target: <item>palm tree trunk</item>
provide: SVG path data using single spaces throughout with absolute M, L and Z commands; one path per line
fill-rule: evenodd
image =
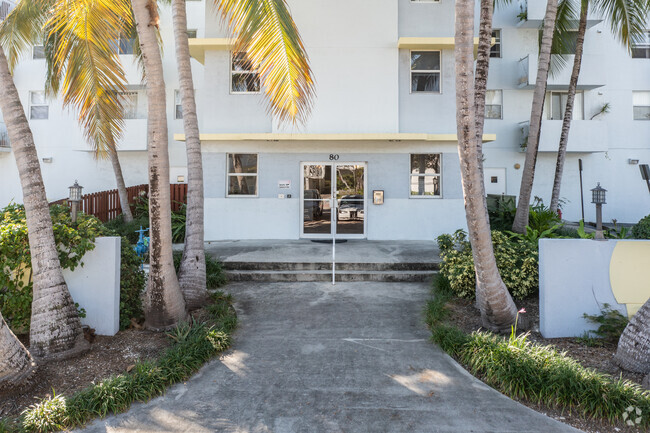
M 457 0 L 455 5 L 456 11 L 455 55 L 456 63 L 456 86 L 457 124 L 462 185 L 465 201 L 467 223 L 477 278 L 478 302 L 483 324 L 486 328 L 498 331 L 509 327 L 515 321 L 517 309 L 500 276 L 496 265 L 484 198 L 485 194 L 480 159 L 477 153 L 476 115 L 483 115 L 475 112 L 473 43 L 474 23 L 474 0 Z
M 567 100 L 560 139 L 553 187 L 550 205 L 550 210 L 556 213 L 558 209 L 562 177 L 565 160 L 569 134 L 573 112 L 576 90 L 581 67 L 581 63 L 583 52 L 584 42 L 587 24 L 588 7 L 589 1 L 582 1 L 580 18 L 576 44 L 575 56 L 573 68 L 568 90 Z
M 206 269 L 204 245 L 204 204 L 202 155 L 189 50 L 187 31 L 186 4 L 185 0 L 172 0 L 173 21 L 177 63 L 179 78 L 188 169 L 188 188 L 187 197 L 185 242 L 183 254 L 179 269 L 179 283 L 188 309 L 193 310 L 203 306 L 207 297 L 206 282 Z
M 650 299 L 648 299 L 638 312 L 631 319 L 620 338 L 614 359 L 617 364 L 622 368 L 629 371 L 646 374 L 650 373 Z
M 79 317 L 63 276 L 53 232 L 53 228 L 38 158 L 32 134 L 9 70 L 4 52 L 0 46 L 0 105 L 6 124 L 14 153 L 22 187 L 24 200 L 33 274 L 33 296 L 30 332 L 30 348 L 33 355 L 39 358 L 55 358 L 60 359 L 74 355 L 88 348 L 90 344 L 84 339 Z
M 0 315 L 0 390 L 17 386 L 25 382 L 32 374 L 35 370 L 36 366 L 30 354 L 9 328 L 1 314 Z
M 159 20 L 156 3 L 152 0 L 132 0 L 132 3 L 143 61 L 147 86 L 148 108 L 149 209 L 150 221 L 150 271 L 144 304 L 145 318 L 145 326 L 151 329 L 163 329 L 170 328 L 186 318 L 185 304 L 173 264 L 172 247 L 170 191 L 169 184 L 169 164 L 165 88 L 161 56 L 156 31 Z
M 127 191 L 123 176 L 122 171 L 117 152 L 114 146 L 109 146 L 108 149 L 109 157 L 111 161 L 116 181 L 120 204 L 124 221 L 129 222 L 133 221 L 132 213 L 129 204 Z
M 529 208 L 534 178 L 542 120 L 544 102 L 551 56 L 551 49 L 557 13 L 557 0 L 548 0 L 545 16 L 538 63 L 538 68 L 532 106 L 527 149 L 519 196 L 519 201 L 512 229 L 515 233 L 524 233 L 529 220 Z

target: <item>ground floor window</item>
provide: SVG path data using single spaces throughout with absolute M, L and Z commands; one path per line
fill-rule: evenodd
M 441 164 L 442 154 L 410 154 L 410 197 L 441 197 Z
M 257 196 L 258 184 L 258 154 L 227 154 L 227 171 L 228 175 L 227 184 L 227 196 Z

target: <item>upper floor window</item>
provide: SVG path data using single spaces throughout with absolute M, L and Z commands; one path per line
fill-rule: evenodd
M 646 30 L 643 36 L 643 40 L 637 42 L 633 44 L 632 51 L 632 58 L 641 58 L 650 59 L 650 30 Z
M 43 45 L 35 45 L 34 47 L 33 45 L 32 58 L 35 59 L 43 59 L 45 58 L 44 47 Z
M 502 90 L 486 90 L 485 107 L 485 119 L 502 119 Z
M 441 164 L 442 154 L 410 154 L 410 197 L 441 197 Z
M 634 120 L 650 120 L 650 91 L 633 91 L 633 110 Z
M 134 54 L 134 50 L 135 38 L 130 38 L 125 35 L 121 35 L 118 39 L 114 41 L 114 48 L 118 54 L 123 55 L 130 55 Z
M 123 117 L 125 120 L 138 119 L 147 119 L 147 102 L 146 91 L 144 90 L 136 90 L 121 92 L 118 95 L 121 99 L 123 111 Z
M 257 71 L 252 62 L 246 58 L 246 53 L 232 53 L 231 70 L 231 93 L 260 93 L 260 79 Z
M 228 175 L 227 192 L 227 196 L 257 196 L 258 164 L 258 154 L 227 154 L 227 171 Z
M 49 115 L 49 106 L 43 91 L 30 91 L 30 119 L 41 120 L 48 119 Z
M 544 110 L 546 114 L 546 118 L 549 120 L 563 120 L 566 109 L 566 105 L 568 96 L 568 92 L 550 92 L 546 95 Z M 574 120 L 583 120 L 584 118 L 583 102 L 584 100 L 582 91 L 577 91 L 574 98 L 572 118 Z
M 411 59 L 410 63 L 411 77 L 411 93 L 418 92 L 440 93 L 441 63 L 441 55 L 440 51 L 411 51 Z
M 498 29 L 492 31 L 492 37 L 495 40 L 494 45 L 491 46 L 490 55 L 491 58 L 500 58 L 502 57 L 501 50 L 501 31 L 502 30 Z
M 175 90 L 174 94 L 175 100 L 175 119 L 181 119 L 183 118 L 182 109 L 182 102 L 180 92 L 180 90 Z
M 188 38 L 197 38 L 197 30 L 195 29 L 188 29 L 186 33 L 187 33 Z

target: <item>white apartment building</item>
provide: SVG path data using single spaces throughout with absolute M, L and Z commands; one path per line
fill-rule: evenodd
M 280 125 L 266 112 L 255 71 L 238 55 L 231 53 L 227 36 L 205 1 L 187 1 L 188 27 L 195 38 L 190 39 L 204 160 L 205 186 L 206 240 L 327 238 L 428 239 L 466 226 L 456 138 L 454 52 L 454 2 L 450 0 L 288 0 L 291 10 L 305 43 L 316 80 L 317 99 L 306 126 Z M 639 164 L 650 163 L 650 36 L 630 54 L 611 35 L 608 23 L 593 15 L 589 22 L 562 187 L 564 218 L 577 221 L 582 217 L 577 159 L 583 160 L 585 219 L 596 219 L 590 191 L 598 182 L 609 191 L 603 211 L 605 221 L 633 222 L 650 213 L 650 190 L 640 174 Z M 486 189 L 488 193 L 518 195 L 525 155 L 520 146 L 525 140 L 535 82 L 539 32 L 546 1 L 522 0 L 495 12 L 495 40 L 490 67 L 484 141 Z M 63 198 L 76 178 L 88 193 L 116 187 L 109 161 L 95 161 L 73 114 L 62 111 L 60 101 L 42 99 L 45 64 L 36 46 L 32 57 L 24 60 L 14 74 L 36 141 L 48 196 L 53 200 Z M 549 203 L 566 94 L 573 56 L 568 55 L 568 66 L 550 77 L 533 194 Z M 127 113 L 127 130 L 118 152 L 128 186 L 147 182 L 146 98 L 137 69 L 126 52 L 122 57 L 129 70 L 131 108 Z M 176 98 L 178 86 L 169 8 L 161 15 L 169 119 L 171 182 L 182 181 L 187 174 L 182 121 Z M 0 146 L 1 205 L 22 199 L 12 148 Z

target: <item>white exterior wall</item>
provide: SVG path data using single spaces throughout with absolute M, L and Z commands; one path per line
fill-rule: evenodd
M 267 113 L 262 95 L 230 94 L 230 52 L 206 51 L 204 64 L 193 61 L 201 133 L 299 132 L 304 133 L 408 133 L 453 134 L 456 130 L 455 117 L 454 58 L 452 49 L 442 50 L 441 94 L 410 94 L 409 50 L 396 48 L 399 37 L 454 37 L 454 4 L 450 1 L 413 3 L 409 0 L 288 0 L 289 5 L 303 37 L 316 79 L 317 96 L 312 114 L 305 126 L 279 125 Z M 292 198 L 280 202 L 274 189 L 279 178 L 294 179 L 299 186 L 299 162 L 325 160 L 329 153 L 341 154 L 341 160 L 368 161 L 368 187 L 387 190 L 382 212 L 369 205 L 367 234 L 370 239 L 397 238 L 428 238 L 464 225 L 459 169 L 446 161 L 458 150 L 451 144 L 388 142 L 349 143 L 341 142 L 237 142 L 205 143 L 206 159 L 222 158 L 224 162 L 206 169 L 206 218 L 214 224 L 206 229 L 206 239 L 256 237 L 297 238 L 300 224 L 299 190 Z M 632 120 L 632 91 L 650 89 L 650 59 L 632 59 L 610 33 L 608 23 L 593 21 L 587 32 L 580 86 L 584 88 L 584 120 L 573 122 L 561 194 L 567 201 L 564 210 L 565 219 L 580 219 L 580 196 L 577 167 L 579 157 L 584 164 L 585 219 L 596 218 L 589 191 L 599 181 L 608 191 L 608 204 L 602 209 L 605 221 L 635 222 L 650 212 L 650 195 L 636 165 L 627 164 L 629 158 L 650 164 L 650 122 Z M 520 58 L 536 59 L 538 39 L 535 10 L 529 9 L 529 23 L 518 23 L 518 2 L 495 13 L 494 28 L 502 30 L 502 58 L 491 59 L 488 88 L 503 90 L 503 119 L 485 121 L 485 133 L 496 134 L 498 140 L 485 144 L 485 168 L 505 169 L 507 194 L 518 195 L 525 154 L 518 149 L 521 141 L 520 122 L 529 121 L 533 89 L 519 87 Z M 68 186 L 77 178 L 87 193 L 116 187 L 109 161 L 96 161 L 88 150 L 74 116 L 60 109 L 60 102 L 51 101 L 48 121 L 31 121 L 40 157 L 53 157 L 52 163 L 41 163 L 49 199 L 65 198 Z M 405 168 L 390 167 L 390 155 L 408 155 L 409 146 L 417 152 L 443 151 L 445 158 L 443 181 L 445 191 L 453 183 L 455 193 L 435 202 L 410 200 L 406 190 L 387 191 L 406 181 Z M 174 119 L 174 91 L 178 87 L 169 7 L 163 7 L 161 18 L 167 91 L 172 183 L 187 172 L 184 144 L 173 140 L 173 133 L 182 133 L 182 121 Z M 225 188 L 214 186 L 225 181 L 225 154 L 255 148 L 260 153 L 260 198 L 225 198 Z M 120 155 L 126 182 L 131 185 L 147 182 L 146 120 L 128 120 Z M 533 194 L 549 202 L 555 166 L 555 155 L 561 122 L 557 120 L 544 120 Z M 205 1 L 188 1 L 188 29 L 196 29 L 198 37 L 227 37 Z M 26 60 L 16 69 L 15 80 L 26 110 L 29 91 L 43 89 L 44 60 Z M 12 152 L 0 151 L 0 173 L 4 186 L 0 191 L 0 205 L 23 200 Z M 552 90 L 567 87 L 570 65 L 548 80 Z M 264 166 L 273 154 L 279 171 L 267 179 Z M 129 84 L 141 84 L 138 69 L 128 61 Z M 588 120 L 606 101 L 612 105 L 610 113 Z

